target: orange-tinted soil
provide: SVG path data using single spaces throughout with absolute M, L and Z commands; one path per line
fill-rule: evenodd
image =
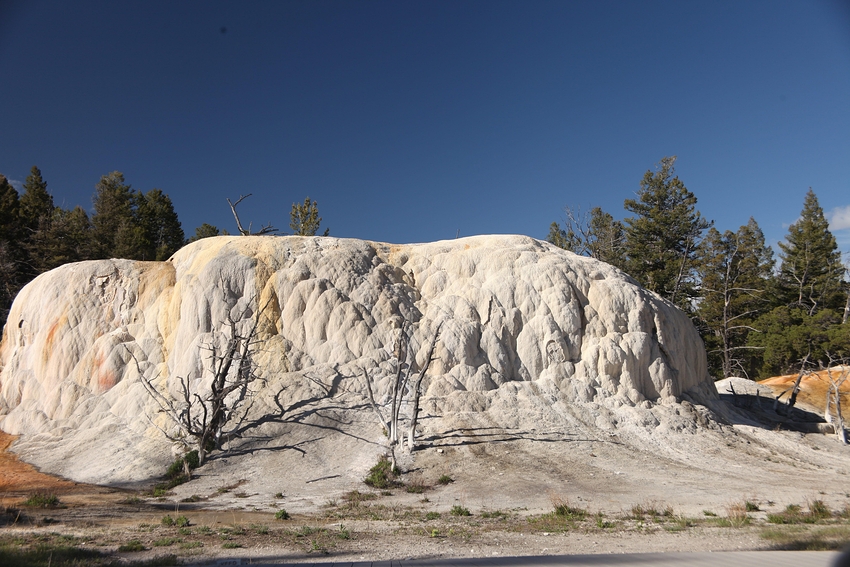
M 827 390 L 831 382 L 826 370 L 804 375 L 801 380 L 797 403 L 805 404 L 823 414 L 825 406 Z M 768 378 L 759 383 L 768 386 L 773 390 L 775 395 L 785 392 L 780 399 L 787 402 L 792 388 L 799 374 L 793 374 Z M 848 403 L 850 399 L 850 379 L 846 379 L 840 386 L 842 406 L 842 412 L 846 416 L 850 416 L 850 407 Z M 850 372 L 850 368 L 839 368 L 832 370 L 833 379 L 838 381 L 843 373 Z

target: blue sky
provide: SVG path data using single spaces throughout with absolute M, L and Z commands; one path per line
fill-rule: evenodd
M 0 173 L 19 183 L 38 164 L 58 205 L 90 207 L 99 176 L 118 169 L 136 190 L 161 189 L 171 196 L 188 237 L 204 221 L 235 232 L 226 198 L 253 193 L 240 207 L 242 220 L 288 229 L 290 204 L 311 196 L 332 235 L 404 243 L 490 233 L 521 233 L 545 239 L 550 222 L 563 219 L 563 206 L 600 207 L 622 219 L 624 199 L 633 198 L 643 174 L 666 155 L 678 155 L 677 173 L 699 200 L 698 208 L 722 230 L 736 229 L 754 215 L 771 243 L 781 240 L 801 210 L 806 189 L 813 187 L 845 252 L 850 250 L 850 4 L 847 0 L 753 1 L 553 1 L 161 2 L 0 0 Z

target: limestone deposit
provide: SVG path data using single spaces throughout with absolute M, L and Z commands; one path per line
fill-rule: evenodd
M 0 350 L 0 428 L 20 437 L 15 449 L 33 464 L 76 480 L 125 483 L 159 475 L 175 448 L 164 435 L 172 425 L 142 384 L 144 379 L 175 400 L 185 383 L 198 390 L 209 386 L 209 346 L 220 340 L 228 321 L 259 322 L 255 358 L 261 379 L 253 384 L 247 421 L 257 426 L 229 444 L 232 456 L 263 450 L 266 457 L 295 454 L 344 477 L 358 478 L 382 448 L 382 434 L 366 400 L 365 380 L 371 380 L 379 403 L 384 403 L 397 364 L 392 350 L 406 320 L 411 334 L 410 371 L 418 371 L 433 333 L 442 324 L 436 351 L 423 385 L 422 439 L 428 442 L 446 434 L 455 416 L 501 429 L 572 428 L 577 424 L 598 430 L 645 431 L 667 427 L 685 431 L 705 417 L 692 405 L 716 400 L 699 335 L 684 314 L 613 267 L 523 236 L 483 236 L 423 244 L 398 245 L 324 237 L 211 237 L 186 246 L 165 262 L 106 260 L 69 264 L 39 276 L 21 291 L 11 310 Z M 631 442 L 652 449 L 652 435 L 636 435 Z M 341 439 L 321 451 L 310 451 L 311 445 L 332 439 Z

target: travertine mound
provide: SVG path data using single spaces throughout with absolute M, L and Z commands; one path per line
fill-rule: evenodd
M 412 369 L 417 370 L 436 326 L 443 323 L 435 357 L 425 382 L 424 406 L 431 415 L 490 411 L 490 420 L 522 421 L 508 409 L 517 393 L 539 396 L 538 406 L 605 404 L 624 419 L 622 408 L 645 408 L 686 399 L 699 402 L 715 396 L 700 338 L 685 315 L 610 266 L 523 236 L 484 236 L 424 244 L 396 245 L 323 237 L 236 237 L 207 238 L 185 247 L 166 262 L 94 261 L 67 265 L 38 277 L 21 291 L 11 310 L 0 350 L 0 428 L 22 437 L 17 446 L 29 461 L 77 480 L 119 483 L 158 475 L 171 450 L 161 431 L 170 425 L 142 384 L 139 373 L 176 397 L 184 380 L 199 388 L 208 380 L 208 345 L 216 339 L 230 317 L 248 322 L 260 312 L 258 364 L 264 381 L 256 383 L 250 419 L 281 413 L 257 429 L 265 444 L 303 422 L 343 432 L 375 430 L 369 418 L 346 419 L 346 410 L 368 417 L 364 379 L 372 379 L 379 400 L 384 400 L 395 365 L 392 350 L 404 320 L 412 323 Z M 618 423 L 595 411 L 582 418 L 608 428 Z

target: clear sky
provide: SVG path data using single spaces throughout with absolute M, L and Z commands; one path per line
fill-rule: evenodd
M 753 215 L 773 245 L 800 213 L 807 188 L 813 187 L 845 252 L 850 251 L 850 0 L 685 1 L 279 1 L 257 2 L 0 0 L 0 172 L 18 184 L 38 164 L 58 205 L 90 207 L 95 185 L 102 175 L 118 169 L 136 190 L 159 188 L 171 196 L 188 237 L 203 221 L 236 232 L 225 198 L 254 193 L 240 208 L 242 220 L 288 230 L 290 205 L 309 196 L 316 200 L 330 235 L 402 243 L 490 233 L 519 233 L 545 239 L 550 222 L 563 219 L 563 206 L 600 207 L 622 219 L 624 198 L 633 198 L 643 174 L 666 155 L 677 155 L 677 173 L 699 200 L 698 208 L 722 230 L 735 230 Z

